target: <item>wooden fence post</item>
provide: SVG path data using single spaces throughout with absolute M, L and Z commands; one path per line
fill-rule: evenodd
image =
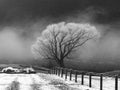
M 57 67 L 56 69 L 56 76 L 57 74 Z
M 60 74 L 60 68 L 58 68 L 58 77 Z
M 51 68 L 49 71 L 51 75 Z
M 53 67 L 51 70 L 51 74 L 53 74 Z
M 118 90 L 118 76 L 115 76 L 115 90 Z
M 52 74 L 54 74 L 54 68 L 52 68 Z
M 84 85 L 84 73 L 82 73 L 81 80 L 81 85 Z
M 59 74 L 59 70 L 57 66 L 57 76 Z
M 72 79 L 72 70 L 70 70 L 70 82 Z
M 55 69 L 55 75 L 56 73 L 56 67 Z
M 54 74 L 54 69 L 52 67 L 52 74 Z
M 100 90 L 103 90 L 103 75 L 101 73 L 100 78 Z
M 55 67 L 54 69 L 54 75 L 55 73 Z
M 78 74 L 76 70 L 75 72 L 75 82 L 77 82 L 77 74 Z
M 89 78 L 89 87 L 92 87 L 92 75 L 90 73 Z
M 62 68 L 60 68 L 60 75 L 61 77 L 62 69 Z
M 50 70 L 48 70 L 48 74 L 50 74 Z
M 67 80 L 67 68 L 65 71 L 65 80 Z
M 61 67 L 59 70 L 59 76 L 61 76 Z
M 61 77 L 63 77 L 64 70 L 65 69 L 61 68 Z

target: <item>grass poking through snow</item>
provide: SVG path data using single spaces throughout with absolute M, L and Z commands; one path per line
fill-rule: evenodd
M 8 86 L 7 90 L 19 90 L 19 82 L 15 81 L 13 81 L 9 87 Z
M 42 74 L 38 76 L 42 77 L 44 79 L 49 81 L 49 85 L 52 85 L 60 90 L 81 90 L 76 88 L 71 87 L 67 84 L 65 83 L 64 79 L 61 78 L 55 75 L 50 75 Z
M 32 90 L 40 90 L 39 86 L 40 87 L 41 86 L 37 84 L 33 84 L 32 86 L 31 84 Z
M 33 82 L 32 86 L 31 84 L 32 90 L 40 90 L 40 86 L 42 85 L 36 83 L 34 78 L 32 78 Z

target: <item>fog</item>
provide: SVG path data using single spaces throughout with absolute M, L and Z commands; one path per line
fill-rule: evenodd
M 110 0 L 106 3 L 102 0 L 98 0 L 98 2 L 95 2 L 95 0 L 63 0 L 52 0 L 51 2 L 48 0 L 26 0 L 28 1 L 20 0 L 14 0 L 10 1 L 6 0 L 0 0 L 0 63 L 34 63 L 48 66 L 49 62 L 44 60 L 35 60 L 31 52 L 31 45 L 36 42 L 36 38 L 40 36 L 42 31 L 45 30 L 45 29 L 48 25 L 61 22 L 65 22 L 70 23 L 70 22 L 77 23 L 88 23 L 96 27 L 96 28 L 100 33 L 100 37 L 89 41 L 79 48 L 75 54 L 73 56 L 76 58 L 69 60 L 70 64 L 71 62 L 73 63 L 68 65 L 77 67 L 81 68 L 86 69 L 99 67 L 97 70 L 104 66 L 109 68 L 109 70 L 118 69 L 120 69 L 119 62 L 120 64 L 119 58 L 120 60 L 120 30 L 119 9 L 119 4 L 118 2 L 114 2 Z M 110 66 L 112 67 L 107 67 Z
M 23 62 L 30 63 L 35 61 L 35 60 L 32 53 L 31 52 L 31 45 L 36 42 L 36 38 L 40 36 L 42 31 L 47 27 L 47 25 L 54 23 L 52 22 L 48 22 L 44 19 L 43 21 L 38 21 L 36 22 L 26 23 L 24 26 L 20 25 L 2 26 L 0 30 L 0 43 L 1 41 L 0 48 L 0 62 L 3 63 L 18 63 Z M 89 21 L 92 25 L 94 25 L 100 34 L 100 37 L 96 39 L 91 40 L 84 44 L 83 46 L 79 47 L 79 49 L 73 56 L 75 57 L 73 61 L 73 57 L 71 60 L 68 61 L 73 63 L 72 67 L 73 66 L 77 65 L 75 64 L 77 61 L 77 64 L 83 62 L 85 63 L 84 68 L 82 69 L 86 69 L 85 64 L 86 65 L 89 65 L 89 63 L 93 63 L 93 66 L 97 63 L 101 65 L 102 67 L 101 63 L 116 66 L 116 64 L 118 64 L 120 57 L 120 33 L 118 29 L 119 28 L 115 28 L 114 25 L 110 25 L 100 24 L 94 23 Z M 38 63 L 38 61 L 41 65 L 45 66 L 49 65 L 49 61 L 42 60 L 38 59 L 36 63 L 37 65 Z M 68 22 L 72 18 L 68 19 L 67 17 L 66 22 Z M 78 22 L 73 19 L 73 22 Z M 84 21 L 85 24 L 87 21 Z M 78 23 L 82 23 L 84 23 L 83 22 L 80 22 Z M 42 22 L 44 21 L 44 23 L 42 23 Z M 114 68 L 113 66 L 112 69 Z

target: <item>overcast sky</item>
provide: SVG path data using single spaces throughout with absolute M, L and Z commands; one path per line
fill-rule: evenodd
M 85 0 L 0 0 L 0 20 L 1 24 L 5 23 L 18 22 L 23 21 L 27 19 L 31 20 L 32 19 L 36 19 L 45 17 L 50 18 L 58 19 L 62 17 L 63 18 L 70 16 L 76 15 L 79 12 L 85 11 L 85 10 L 90 8 L 95 10 L 96 11 L 101 11 L 99 12 L 95 12 L 96 14 L 96 16 L 95 21 L 101 23 L 107 23 L 119 21 L 120 11 L 120 4 L 119 0 Z

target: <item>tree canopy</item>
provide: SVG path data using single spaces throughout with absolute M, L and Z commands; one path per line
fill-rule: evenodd
M 98 33 L 96 29 L 97 28 L 89 24 L 72 23 L 68 23 L 62 22 L 61 23 L 49 25 L 41 34 L 41 36 L 37 38 L 37 41 L 32 46 L 32 51 L 35 57 L 38 58 L 42 58 L 51 60 L 55 60 L 59 66 L 64 67 L 64 62 L 65 58 L 70 58 L 71 54 L 78 49 L 76 48 L 79 47 L 83 45 L 84 43 L 98 35 Z

